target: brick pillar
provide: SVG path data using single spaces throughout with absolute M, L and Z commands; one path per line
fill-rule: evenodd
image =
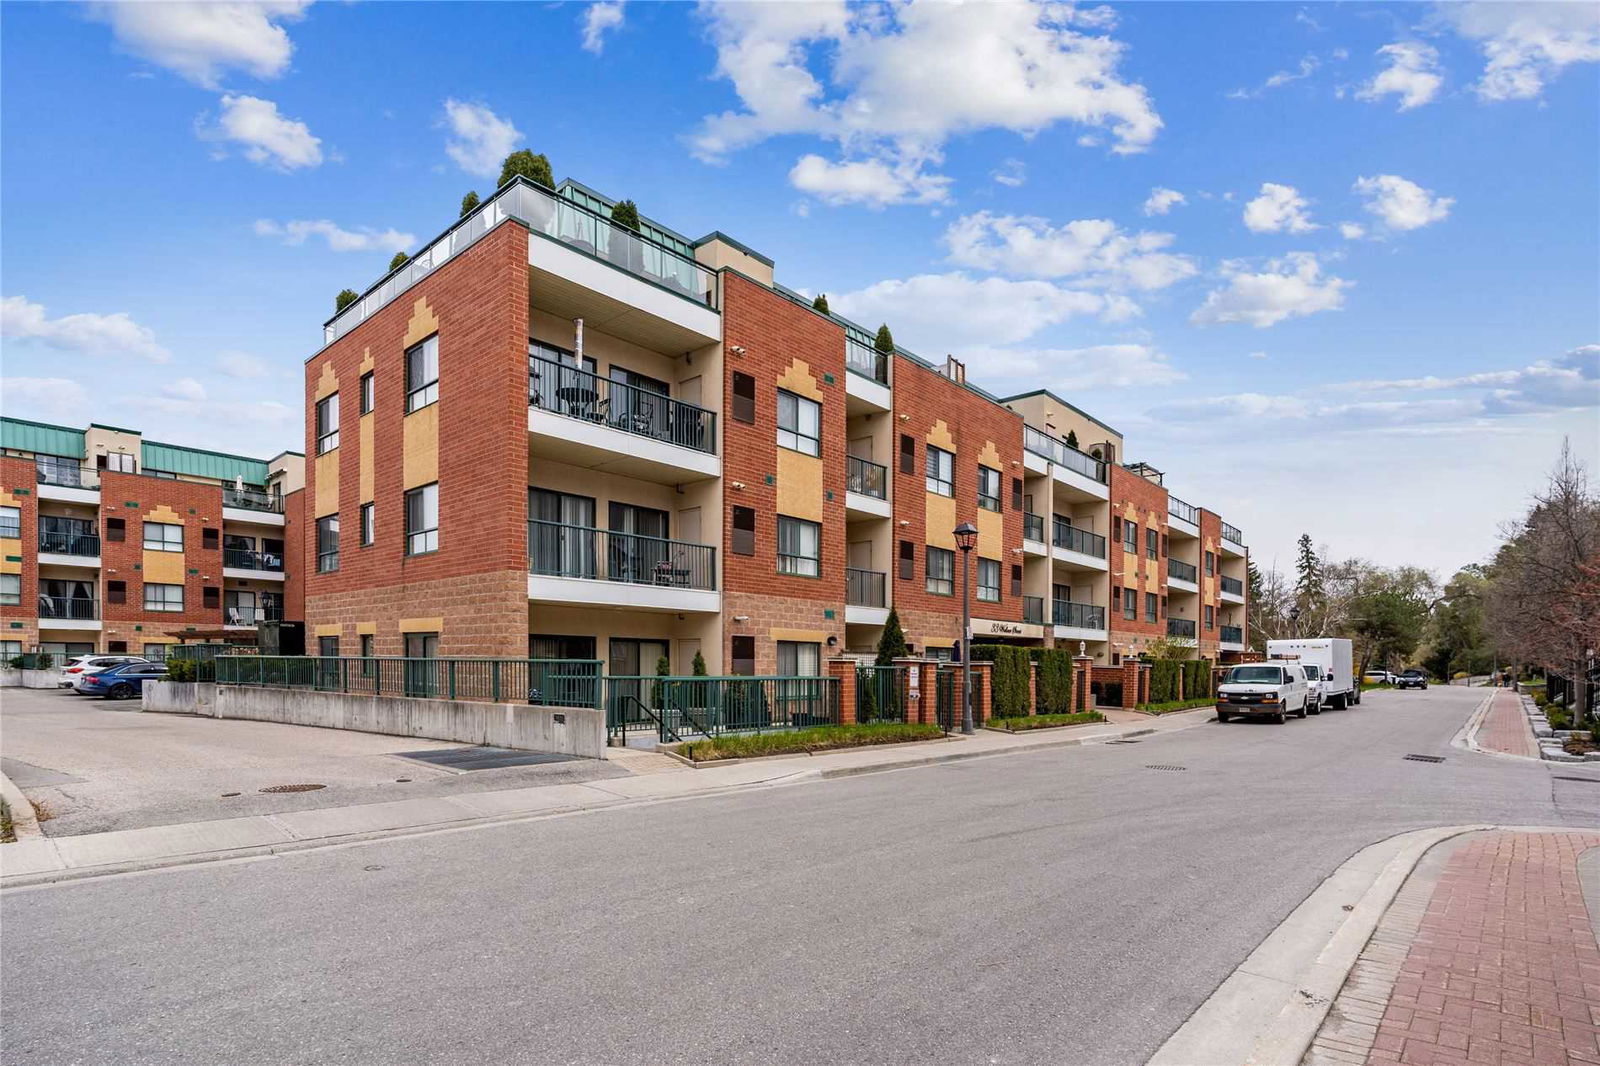
M 933 720 L 934 681 L 931 674 L 924 669 L 928 664 L 917 658 L 900 658 L 893 661 L 895 665 L 903 668 L 906 698 L 905 709 L 905 718 L 908 723 L 923 723 Z
M 1039 674 L 1039 663 L 1035 660 L 1031 660 L 1029 670 L 1029 686 L 1027 714 L 1032 715 L 1037 713 L 1037 705 Z
M 1086 655 L 1074 656 L 1072 705 L 1077 712 L 1086 712 L 1094 709 L 1091 686 L 1093 658 Z
M 837 679 L 840 699 L 840 724 L 851 725 L 856 724 L 856 688 L 857 676 L 855 659 L 835 658 L 827 660 L 827 670 L 830 677 Z
M 975 725 L 982 722 L 987 722 L 992 715 L 993 701 L 992 685 L 993 677 L 992 662 L 973 662 L 971 665 L 973 689 L 973 712 Z
M 1124 709 L 1133 709 L 1140 701 L 1140 686 L 1143 675 L 1143 665 L 1138 659 L 1124 656 L 1122 667 L 1122 698 L 1120 706 Z

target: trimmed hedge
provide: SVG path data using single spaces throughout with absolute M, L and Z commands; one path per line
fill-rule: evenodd
M 1013 718 L 995 718 L 986 723 L 988 728 L 1013 732 L 1100 722 L 1105 720 L 1103 715 L 1097 711 L 1076 713 L 1025 716 Z
M 1158 660 L 1151 665 L 1149 683 L 1149 704 L 1163 704 L 1177 701 L 1179 697 L 1179 689 L 1180 675 L 1186 673 L 1184 661 L 1172 660 Z
M 1212 664 L 1210 660 L 1199 659 L 1184 661 L 1184 699 L 1208 699 L 1214 696 Z
M 944 734 L 937 725 L 909 723 L 874 723 L 854 726 L 824 726 L 800 730 L 760 734 L 728 735 L 682 744 L 677 750 L 679 754 L 697 763 L 736 758 L 746 758 L 938 739 Z
M 1065 714 L 1073 712 L 1073 656 L 1069 650 L 1053 648 L 1049 649 L 1035 649 L 1034 657 L 1039 663 L 1039 672 L 1037 700 L 1037 714 Z

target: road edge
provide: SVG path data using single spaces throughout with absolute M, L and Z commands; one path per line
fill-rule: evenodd
M 0 770 L 0 795 L 10 812 L 13 830 L 17 842 L 28 840 L 42 839 L 44 835 L 39 825 L 32 805 L 23 792 Z
M 1498 828 L 1487 823 L 1416 829 L 1367 845 L 1345 861 L 1291 912 L 1152 1055 L 1146 1066 L 1233 1066 L 1257 1064 L 1278 1065 L 1300 1063 L 1354 965 L 1408 876 L 1427 852 L 1440 843 L 1462 834 Z

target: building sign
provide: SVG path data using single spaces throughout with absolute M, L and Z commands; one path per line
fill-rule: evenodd
M 1002 637 L 1026 639 L 1043 639 L 1044 629 L 1043 625 L 996 620 L 974 618 L 971 623 L 974 637 Z

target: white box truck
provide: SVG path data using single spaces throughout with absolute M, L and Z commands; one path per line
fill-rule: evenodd
M 1321 708 L 1343 709 L 1360 701 L 1360 683 L 1353 670 L 1353 648 L 1349 638 L 1312 638 L 1267 640 L 1266 648 L 1268 659 L 1296 661 L 1307 668 L 1308 675 L 1314 667 L 1318 675 L 1314 680 Z

